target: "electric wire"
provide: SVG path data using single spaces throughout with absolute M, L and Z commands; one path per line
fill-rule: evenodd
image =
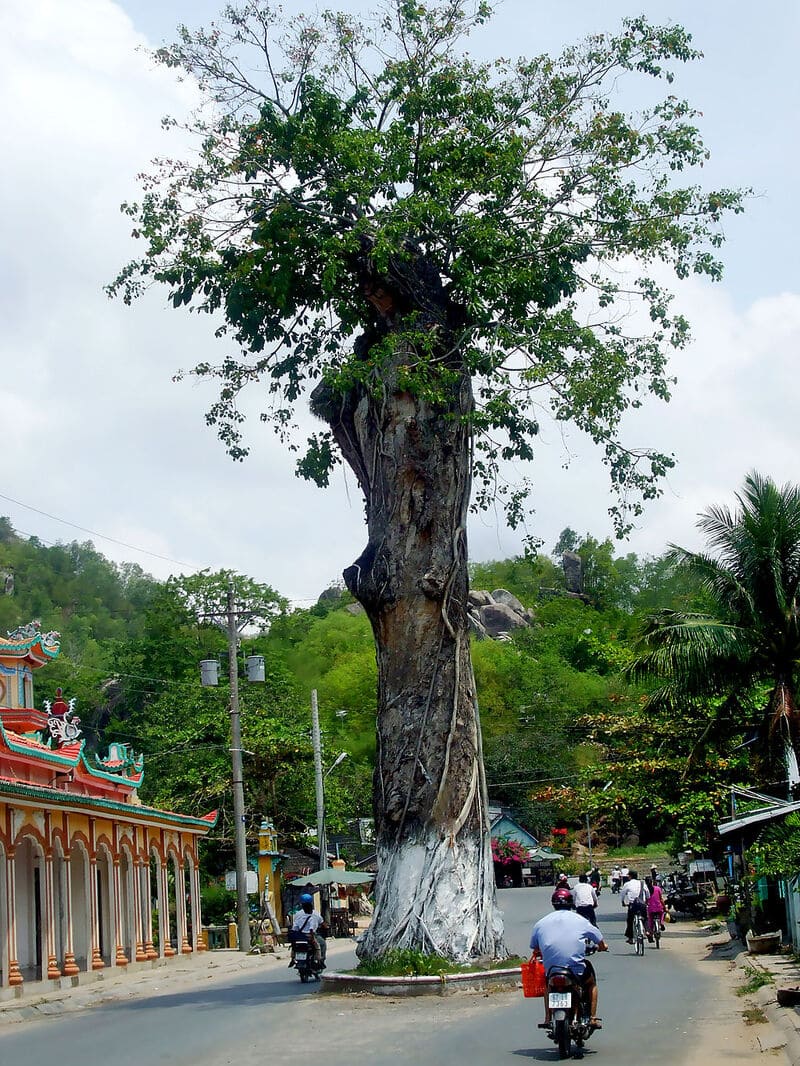
M 0 499 L 34 512 L 59 523 L 89 534 L 90 535 L 136 552 L 167 562 L 173 563 L 192 573 L 196 573 L 205 568 L 194 566 L 180 561 L 116 539 L 54 515 L 49 512 L 44 511 L 4 494 L 0 492 Z M 19 533 L 26 537 L 38 540 L 52 547 L 57 547 L 59 543 L 47 539 L 37 534 L 15 529 L 15 532 Z M 292 604 L 316 603 L 318 598 L 312 597 L 292 597 Z
M 1 493 L 0 498 L 57 522 L 66 525 L 93 536 L 117 545 L 152 557 L 167 562 L 174 563 L 179 566 L 188 568 L 192 572 L 196 572 L 199 568 L 172 558 L 133 545 L 64 519 Z

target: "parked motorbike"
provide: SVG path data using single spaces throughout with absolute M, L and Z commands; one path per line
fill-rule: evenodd
M 591 1024 L 590 1003 L 577 979 L 567 967 L 552 967 L 547 976 L 547 992 L 550 1020 L 547 1030 L 547 1036 L 556 1043 L 560 1059 L 570 1058 L 573 1042 L 575 1047 L 573 1058 L 582 1060 L 584 1046 L 594 1030 Z M 594 944 L 587 942 L 586 955 L 592 954 L 596 949 Z
M 295 938 L 293 957 L 291 965 L 295 967 L 302 983 L 307 983 L 312 980 L 320 981 L 320 973 L 325 968 L 318 956 L 316 946 L 310 937 L 303 936 Z
M 706 910 L 706 893 L 698 889 L 687 876 L 678 874 L 667 878 L 664 886 L 667 908 L 683 914 L 687 914 L 694 918 L 701 918 L 705 916 Z

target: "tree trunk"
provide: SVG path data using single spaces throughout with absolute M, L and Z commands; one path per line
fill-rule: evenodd
M 377 753 L 374 786 L 378 869 L 374 918 L 358 950 L 361 957 L 373 957 L 393 948 L 411 948 L 461 961 L 480 956 L 503 957 L 502 923 L 496 906 L 479 717 L 470 655 L 467 613 L 468 582 L 466 524 L 470 492 L 470 415 L 473 403 L 470 379 L 447 327 L 438 334 L 439 351 L 455 351 L 439 360 L 436 398 L 409 387 L 404 369 L 420 359 L 406 331 L 408 321 L 385 291 L 380 292 L 384 322 L 359 340 L 356 351 L 364 356 L 381 343 L 380 369 L 343 396 L 321 385 L 314 393 L 313 409 L 327 420 L 364 493 L 369 540 L 363 554 L 343 573 L 347 587 L 366 610 L 375 636 L 378 671 Z M 436 311 L 426 304 L 426 328 L 442 327 L 449 313 L 442 298 Z M 412 324 L 419 337 L 420 317 Z

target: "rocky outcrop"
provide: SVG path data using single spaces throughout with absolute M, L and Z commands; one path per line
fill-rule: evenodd
M 492 592 L 481 590 L 471 590 L 469 594 L 468 607 L 469 620 L 471 629 L 478 639 L 491 639 L 501 641 L 508 641 L 512 639 L 512 634 L 515 630 L 530 626 L 534 620 L 534 614 L 525 608 L 513 594 L 504 589 L 497 589 Z

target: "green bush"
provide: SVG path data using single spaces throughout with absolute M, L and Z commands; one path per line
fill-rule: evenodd
M 201 901 L 203 922 L 208 925 L 224 925 L 236 914 L 236 897 L 234 893 L 227 890 L 221 881 L 212 881 L 201 887 Z

